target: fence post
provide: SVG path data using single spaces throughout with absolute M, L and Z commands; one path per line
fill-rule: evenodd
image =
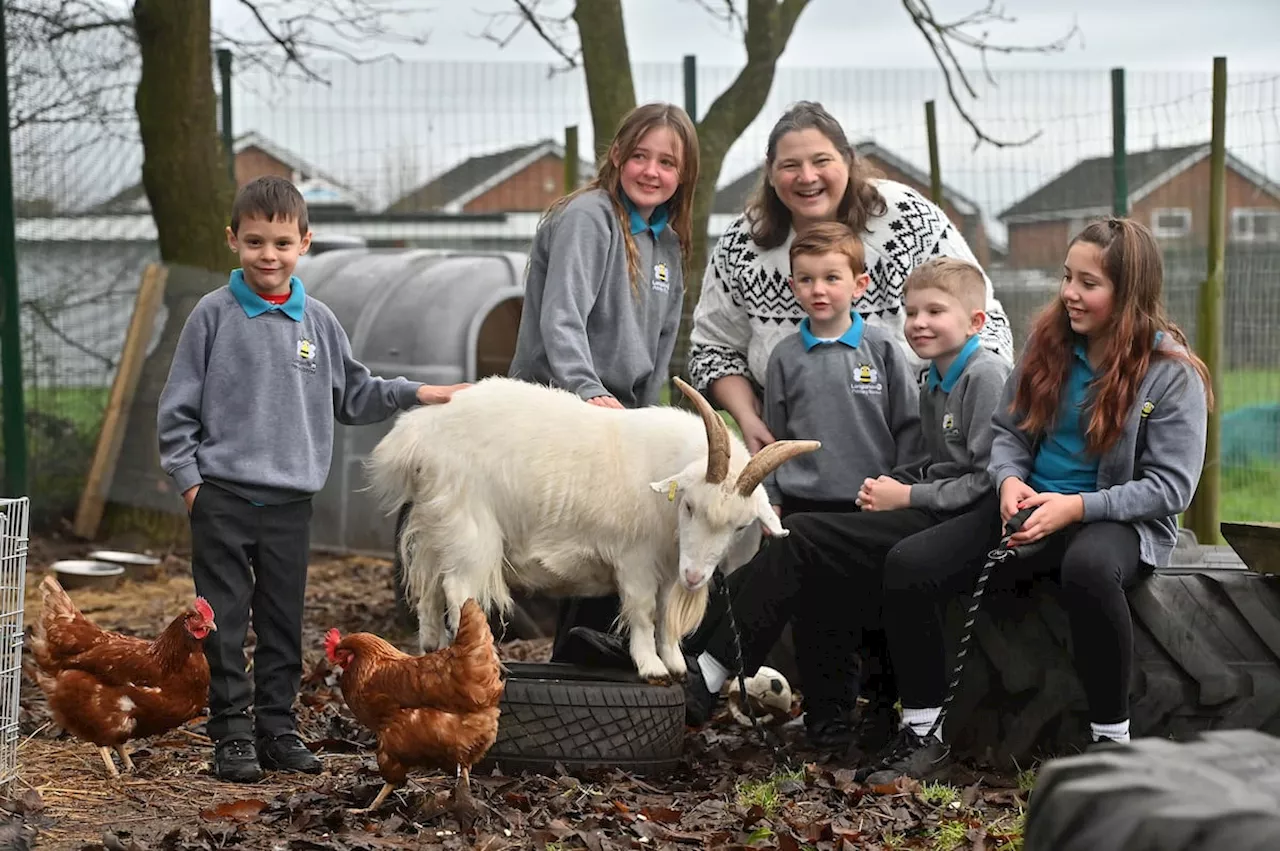
M 684 108 L 690 119 L 696 124 L 698 120 L 697 103 L 697 61 L 695 55 L 689 54 L 683 57 Z
M 930 170 L 930 188 L 931 200 L 936 204 L 941 207 L 943 203 L 943 194 L 937 131 L 935 104 L 933 100 L 925 101 L 925 114 Z
M 564 188 L 566 194 L 573 192 L 579 186 L 579 152 L 578 125 L 574 125 L 565 127 L 564 160 Z
M 5 125 L 0 131 L 0 284 L 3 288 L 3 299 L 0 303 L 0 362 L 3 385 L 4 488 L 6 496 L 17 497 L 27 494 L 27 453 L 21 347 L 20 304 L 17 273 L 15 213 L 12 173 L 12 161 L 10 143 L 5 12 L 0 6 L 0 113 L 6 117 Z
M 1186 516 L 1189 526 L 1203 545 L 1220 543 L 1221 418 L 1224 359 L 1223 353 L 1224 292 L 1226 231 L 1226 175 L 1225 138 L 1227 83 L 1226 57 L 1215 57 L 1213 65 L 1213 86 L 1208 248 L 1208 273 L 1199 292 L 1196 350 L 1208 368 L 1216 405 L 1208 417 L 1204 467 L 1197 490 Z
M 1128 216 L 1128 197 L 1126 145 L 1125 73 L 1123 68 L 1114 68 L 1111 72 L 1111 88 L 1113 143 L 1112 169 L 1113 179 L 1113 215 L 1118 216 Z
M 216 53 L 220 77 L 221 95 L 221 132 L 230 180 L 234 188 L 236 184 L 234 141 L 232 122 L 232 55 L 230 49 L 219 49 Z

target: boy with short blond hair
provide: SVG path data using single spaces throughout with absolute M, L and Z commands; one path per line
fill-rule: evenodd
M 330 466 L 335 418 L 346 425 L 374 423 L 415 405 L 447 402 L 462 385 L 442 387 L 376 377 L 353 357 L 348 336 L 329 307 L 309 296 L 293 271 L 311 242 L 306 203 L 296 188 L 284 178 L 264 177 L 246 184 L 234 199 L 226 241 L 242 262 L 225 285 L 202 297 L 185 322 L 157 408 L 160 461 L 186 503 L 191 525 L 193 579 L 198 593 L 210 602 L 220 627 L 203 644 L 210 667 L 208 734 L 215 744 L 214 772 L 220 779 L 246 783 L 262 778 L 262 767 L 316 773 L 322 766 L 297 734 L 293 705 L 300 685 L 302 612 L 308 561 L 312 496 L 323 487 Z M 244 644 L 251 617 L 257 639 L 251 685 L 244 658 Z

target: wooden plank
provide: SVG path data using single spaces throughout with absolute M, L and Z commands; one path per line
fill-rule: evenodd
M 1222 522 L 1220 526 L 1222 534 L 1251 571 L 1266 574 L 1280 574 L 1280 524 L 1264 523 Z
M 80 500 L 73 530 L 81 538 L 92 539 L 97 533 L 118 460 L 129 415 L 146 355 L 147 346 L 153 335 L 156 316 L 162 303 L 167 277 L 167 268 L 161 264 L 149 264 L 144 270 L 130 323 L 105 413 L 89 475 Z

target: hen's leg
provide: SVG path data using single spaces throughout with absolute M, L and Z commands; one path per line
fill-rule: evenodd
M 396 788 L 396 784 L 393 784 L 384 782 L 384 785 L 368 807 L 348 810 L 353 814 L 367 813 L 377 810 L 385 801 L 392 791 Z
M 133 772 L 135 767 L 124 744 L 116 746 L 115 751 L 120 757 L 123 768 L 129 772 Z
M 119 773 L 113 761 L 111 754 L 111 749 L 105 746 L 98 749 L 105 765 L 108 773 L 113 778 L 119 778 Z
M 469 767 L 459 765 L 458 779 L 453 790 L 452 801 L 452 808 L 461 821 L 466 820 L 473 822 L 479 814 L 478 808 L 471 794 L 469 786 Z

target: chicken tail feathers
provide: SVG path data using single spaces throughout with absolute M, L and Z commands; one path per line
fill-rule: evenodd
M 465 654 L 480 647 L 493 647 L 493 636 L 488 624 L 488 620 L 480 606 L 474 598 L 468 598 L 464 603 L 461 609 L 458 629 L 454 644 L 457 653 Z
M 74 617 L 79 611 L 67 593 L 53 576 L 46 576 L 39 585 L 42 593 L 42 609 L 45 616 L 57 616 Z

